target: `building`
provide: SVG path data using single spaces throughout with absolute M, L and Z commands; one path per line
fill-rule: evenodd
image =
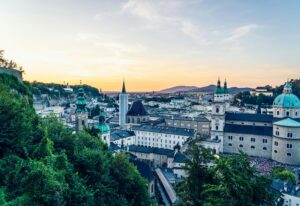
M 122 91 L 119 95 L 119 125 L 122 127 L 124 127 L 126 123 L 126 115 L 128 111 L 128 94 L 126 92 L 125 82 L 123 80 L 123 84 Z
M 117 130 L 111 133 L 111 142 L 118 146 L 122 148 L 126 146 L 133 145 L 135 144 L 135 133 L 133 131 L 125 130 Z
M 98 135 L 101 140 L 109 146 L 110 146 L 110 129 L 109 125 L 105 122 L 105 114 L 103 109 L 101 107 L 99 117 L 99 122 L 96 127 L 97 128 L 99 132 Z
M 128 152 L 135 155 L 137 158 L 138 159 L 143 161 L 149 164 L 150 166 L 155 167 L 169 167 L 169 169 L 172 165 L 173 160 L 175 152 L 173 151 L 175 150 L 159 148 L 155 147 L 149 147 L 133 145 L 129 145 L 131 146 L 128 146 Z
M 86 108 L 86 104 L 87 104 L 84 92 L 83 87 L 81 86 L 78 91 L 78 93 L 76 103 L 76 109 L 75 113 L 76 121 L 76 130 L 79 131 L 83 130 L 83 129 L 88 127 L 88 112 Z
M 273 115 L 234 113 L 227 112 L 229 106 L 225 94 L 222 93 L 220 89 L 216 89 L 212 109 L 211 132 L 211 136 L 210 140 L 219 140 L 219 142 L 210 143 L 209 141 L 205 142 L 204 145 L 214 149 L 218 152 L 229 153 L 237 153 L 241 150 L 251 156 L 263 157 L 271 159 L 284 164 L 300 165 L 300 120 L 299 116 L 300 112 L 300 99 L 292 93 L 292 87 L 291 83 L 287 82 L 284 87 L 283 93 L 275 98 L 273 105 Z
M 149 192 L 150 197 L 154 197 L 155 195 L 155 180 L 151 167 L 146 163 L 138 160 L 132 159 L 130 159 L 130 162 L 134 164 L 141 175 L 141 176 L 147 180 L 148 194 Z
M 276 190 L 281 193 L 280 201 L 279 201 L 278 205 L 287 206 L 299 206 L 300 204 L 300 190 L 299 186 L 296 186 L 290 182 L 283 181 L 278 179 L 272 181 L 272 188 Z
M 273 96 L 272 87 L 270 86 L 265 86 L 263 87 L 256 87 L 256 88 L 251 90 L 250 93 L 252 95 L 259 96 L 261 94 L 263 95 L 272 97 Z
M 201 134 L 205 135 L 209 135 L 210 131 L 210 122 L 206 117 L 200 116 L 195 118 L 185 117 L 173 117 L 175 116 L 168 118 L 165 118 L 165 126 L 172 127 L 177 127 L 181 128 L 192 129 Z
M 140 124 L 149 120 L 149 115 L 144 106 L 142 102 L 142 101 L 139 100 L 134 102 L 133 103 L 131 107 L 127 113 L 126 117 L 127 119 L 127 123 L 132 124 Z
M 136 133 L 135 145 L 141 146 L 154 147 L 168 149 L 174 149 L 175 146 L 178 145 L 182 147 L 184 143 L 188 141 L 190 138 L 194 137 L 194 130 L 190 129 L 179 128 L 173 127 L 164 127 L 147 125 L 144 125 L 140 126 L 134 126 L 130 129 Z

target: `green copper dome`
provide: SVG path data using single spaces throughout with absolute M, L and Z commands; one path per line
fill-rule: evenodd
M 273 103 L 273 106 L 276 107 L 294 108 L 300 108 L 300 101 L 298 97 L 296 95 L 292 94 L 292 86 L 290 82 L 287 82 L 284 87 L 283 93 L 276 97 Z

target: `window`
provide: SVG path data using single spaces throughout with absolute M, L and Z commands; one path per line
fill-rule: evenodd
M 276 131 L 276 135 L 279 136 L 279 131 Z
M 287 144 L 287 148 L 292 148 L 292 144 Z
M 267 150 L 267 147 L 263 147 L 263 150 Z
M 287 153 L 287 156 L 291 156 L 291 153 Z
M 255 138 L 251 138 L 251 142 L 255 142 Z
M 232 136 L 228 136 L 228 139 L 231 140 L 232 140 L 233 137 Z
M 298 112 L 295 112 L 295 116 L 299 115 L 298 114 Z
M 255 146 L 251 146 L 251 149 L 255 149 Z
M 274 150 L 274 153 L 277 153 L 277 150 Z
M 279 115 L 279 111 L 277 111 L 277 115 Z
M 219 108 L 217 106 L 216 110 L 216 113 L 219 113 Z
M 218 130 L 219 129 L 217 125 L 216 126 L 216 130 Z
M 239 140 L 242 141 L 245 139 L 243 137 L 239 137 Z
M 263 143 L 267 143 L 267 139 L 263 139 Z
M 238 146 L 242 148 L 244 146 L 242 144 Z
M 275 146 L 278 146 L 278 142 L 276 140 L 274 143 Z
M 232 146 L 231 142 L 230 144 L 229 142 L 228 146 Z
M 292 136 L 293 138 L 293 134 L 291 133 L 287 133 L 287 137 L 291 138 Z
M 289 116 L 289 112 L 286 112 L 286 116 Z

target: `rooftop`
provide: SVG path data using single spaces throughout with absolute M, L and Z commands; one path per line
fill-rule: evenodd
M 280 126 L 293 127 L 300 127 L 300 122 L 296 121 L 296 120 L 289 118 L 287 118 L 276 122 L 274 122 L 274 125 Z
M 144 125 L 140 126 L 133 126 L 132 129 L 134 131 L 144 131 L 158 133 L 171 134 L 175 135 L 188 136 L 192 136 L 194 135 L 194 131 L 193 129 L 189 129 L 173 127 L 165 127 L 155 126 L 147 125 Z
M 231 133 L 251 134 L 255 135 L 268 136 L 272 136 L 272 134 L 273 128 L 271 127 L 258 126 L 246 125 L 239 125 L 229 124 L 225 124 L 224 132 Z
M 173 157 L 174 156 L 174 152 L 173 150 L 160 148 L 154 147 L 148 147 L 132 145 L 130 146 L 129 147 L 129 151 L 132 152 L 146 153 L 148 154 L 152 153 L 154 154 L 165 155 L 169 157 Z
M 148 115 L 148 113 L 145 108 L 141 101 L 139 100 L 137 101 L 135 101 L 132 105 L 130 109 L 127 113 L 128 116 L 144 116 Z
M 273 117 L 272 115 L 258 114 L 243 113 L 239 113 L 227 112 L 225 116 L 225 120 L 228 121 L 242 121 L 259 122 L 272 123 L 273 121 Z
M 149 182 L 153 180 L 154 180 L 154 176 L 152 171 L 150 167 L 147 163 L 142 162 L 138 160 L 136 160 L 130 159 L 130 162 L 134 164 L 137 168 L 142 177 L 143 177 L 149 181 Z
M 125 138 L 132 136 L 136 136 L 135 135 L 133 131 L 123 130 L 117 130 L 111 133 L 111 141 L 114 141 Z

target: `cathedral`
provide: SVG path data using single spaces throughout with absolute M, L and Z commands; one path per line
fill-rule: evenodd
M 300 165 L 300 101 L 298 97 L 292 93 L 292 84 L 288 81 L 284 86 L 283 93 L 276 97 L 273 103 L 273 115 L 240 113 L 235 113 L 229 112 L 230 102 L 231 96 L 228 91 L 226 81 L 223 88 L 222 87 L 219 79 L 214 95 L 214 99 L 212 107 L 210 139 L 203 142 L 204 146 L 212 148 L 217 153 L 225 153 L 234 154 L 242 151 L 251 156 L 267 158 L 285 164 Z

